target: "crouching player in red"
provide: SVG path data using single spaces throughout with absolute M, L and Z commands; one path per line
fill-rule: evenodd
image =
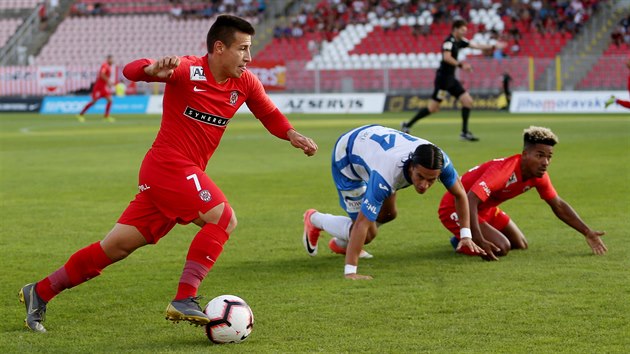
M 585 236 L 586 241 L 594 253 L 600 255 L 606 253 L 607 249 L 600 237 L 605 233 L 594 230 L 584 223 L 574 209 L 557 194 L 546 171 L 551 161 L 554 146 L 558 141 L 556 136 L 550 129 L 532 126 L 524 131 L 524 147 L 522 153 L 510 157 L 491 160 L 471 169 L 463 175 L 461 179 L 468 196 L 472 236 L 475 243 L 485 250 L 486 254 L 481 256 L 487 260 L 498 260 L 497 256 L 506 256 L 511 249 L 526 249 L 528 245 L 526 238 L 518 227 L 505 212 L 498 208 L 500 204 L 529 190 L 534 187 L 542 199 L 546 201 L 558 218 Z M 457 246 L 460 237 L 459 233 L 458 216 L 455 208 L 453 195 L 445 193 L 439 207 L 439 217 L 444 226 L 455 235 L 450 239 L 453 246 Z M 458 252 L 473 255 L 479 255 L 461 246 Z
M 177 224 L 195 223 L 201 228 L 191 242 L 175 296 L 166 309 L 166 319 L 174 321 L 187 321 L 199 325 L 207 324 L 210 320 L 198 305 L 197 289 L 222 252 L 223 247 L 237 223 L 234 212 L 223 193 L 205 172 L 208 161 L 215 151 L 228 124 L 241 105 L 245 103 L 270 133 L 289 142 L 309 156 L 316 154 L 317 146 L 313 141 L 294 130 L 286 118 L 267 96 L 260 81 L 245 68 L 250 61 L 251 36 L 256 32 L 249 22 L 234 16 L 224 15 L 218 17 L 208 32 L 207 39 L 208 54 L 204 56 L 165 57 L 157 60 L 139 59 L 126 65 L 123 74 L 132 81 L 158 81 L 166 83 L 163 104 L 164 110 L 160 129 L 140 168 L 138 186 L 139 192 L 104 239 L 75 252 L 63 266 L 39 282 L 25 285 L 20 291 L 20 300 L 26 304 L 26 326 L 34 331 L 45 332 L 43 321 L 47 303 L 62 291 L 71 288 L 99 275 L 104 268 L 125 258 L 135 250 L 148 244 L 155 244 Z

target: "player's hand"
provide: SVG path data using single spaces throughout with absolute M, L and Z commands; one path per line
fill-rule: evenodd
M 495 48 L 503 49 L 507 47 L 507 42 L 501 41 L 497 41 L 495 45 L 494 44 Z
M 463 70 L 468 72 L 472 72 L 472 68 L 471 64 L 464 62 L 461 67 L 462 69 Z
M 474 252 L 480 255 L 487 255 L 486 251 L 475 243 L 473 242 L 471 238 L 461 238 L 455 251 L 459 251 L 462 247 L 466 246 Z
M 594 254 L 598 255 L 602 255 L 607 252 L 607 248 L 603 242 L 601 236 L 605 235 L 605 232 L 589 230 L 585 236 L 587 242 L 591 248 Z
M 352 273 L 350 274 L 345 274 L 345 278 L 347 279 L 354 280 L 372 280 L 373 278 L 372 276 L 366 275 L 361 275 L 356 273 Z
M 500 248 L 498 247 L 493 243 L 484 239 L 481 243 L 480 246 L 485 252 L 485 254 L 481 254 L 482 259 L 486 260 L 487 261 L 498 261 L 499 259 L 495 254 L 494 252 L 499 252 Z
M 162 79 L 167 79 L 171 77 L 174 73 L 174 69 L 178 67 L 181 61 L 179 57 L 175 56 L 167 56 L 159 59 L 150 65 L 149 65 L 144 68 L 145 74 Z
M 287 132 L 287 135 L 292 145 L 297 148 L 302 149 L 304 153 L 308 156 L 313 156 L 317 152 L 318 148 L 317 144 L 311 139 L 307 137 L 292 129 Z

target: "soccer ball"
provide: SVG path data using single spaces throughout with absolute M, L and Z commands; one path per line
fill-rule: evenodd
M 254 322 L 254 316 L 248 304 L 242 299 L 233 295 L 221 295 L 211 300 L 206 306 L 204 311 L 211 321 L 205 326 L 206 334 L 209 340 L 216 344 L 229 343 L 239 343 L 244 341 L 248 338 L 252 331 Z

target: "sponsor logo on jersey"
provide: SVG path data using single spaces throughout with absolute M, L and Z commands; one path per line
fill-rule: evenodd
M 207 190 L 202 190 L 199 192 L 199 196 L 201 200 L 205 202 L 209 202 L 212 198 L 211 193 Z
M 235 105 L 238 99 L 238 91 L 233 91 L 230 93 L 230 97 L 229 101 L 230 105 Z
M 184 113 L 185 116 L 192 119 L 208 124 L 216 126 L 225 126 L 229 123 L 229 119 L 217 116 L 209 113 L 203 112 L 187 106 Z
M 193 81 L 206 81 L 206 77 L 202 66 L 190 66 L 190 80 Z
M 376 206 L 372 205 L 366 198 L 363 202 L 364 205 L 366 210 L 375 215 L 377 214 L 377 211 Z
M 347 196 L 344 199 L 344 200 L 346 207 L 346 211 L 349 212 L 354 213 L 359 211 L 362 201 L 360 195 L 358 198 L 354 198 Z
M 138 185 L 138 188 L 139 192 L 142 192 L 147 190 L 151 188 L 151 187 L 146 184 L 141 184 L 143 185 Z
M 485 181 L 481 181 L 479 184 L 483 189 L 485 193 L 489 196 L 491 195 L 491 191 L 489 187 L 487 185 Z
M 381 183 L 379 183 L 378 186 L 379 188 L 388 192 L 389 192 L 389 188 Z
M 206 90 L 198 88 L 196 85 L 193 87 L 193 91 L 196 92 L 205 92 Z

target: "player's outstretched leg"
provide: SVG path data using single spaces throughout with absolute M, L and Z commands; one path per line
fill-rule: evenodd
M 304 217 L 304 222 L 303 243 L 306 250 L 309 255 L 313 256 L 317 255 L 318 240 L 321 232 L 321 230 L 313 225 L 310 219 L 312 215 L 317 211 L 314 209 L 310 209 L 305 212 Z
M 46 308 L 46 302 L 40 298 L 35 289 L 36 283 L 30 283 L 21 288 L 19 292 L 19 298 L 20 302 L 25 304 L 26 310 L 25 326 L 35 332 L 45 333 L 46 329 L 42 324 L 45 318 Z
M 344 241 L 334 237 L 329 241 L 328 245 L 330 250 L 334 253 L 338 254 L 345 255 L 346 253 L 347 242 Z M 369 259 L 374 257 L 364 249 L 362 249 L 360 253 L 359 258 L 364 259 Z
M 174 300 L 167 306 L 166 313 L 166 319 L 176 322 L 182 321 L 186 321 L 199 326 L 208 324 L 210 320 L 200 307 L 199 302 L 200 297 L 191 297 L 180 300 Z

